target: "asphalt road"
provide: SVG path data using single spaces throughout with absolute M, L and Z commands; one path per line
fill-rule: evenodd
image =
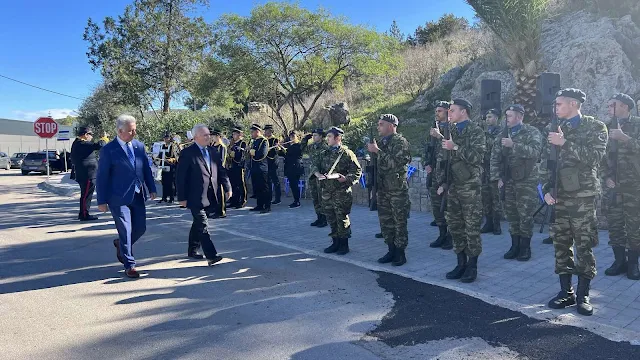
M 115 232 L 109 216 L 102 215 L 96 223 L 81 223 L 75 220 L 78 201 L 49 194 L 35 188 L 42 176 L 20 176 L 18 171 L 0 172 L 0 350 L 0 359 L 363 359 L 550 359 L 573 358 L 603 359 L 640 358 L 640 348 L 609 341 L 587 331 L 530 319 L 518 313 L 448 290 L 389 274 L 372 272 L 353 265 L 309 255 L 215 229 L 221 222 L 213 222 L 214 241 L 226 260 L 210 269 L 204 261 L 189 261 L 184 257 L 190 216 L 174 207 L 149 205 L 148 233 L 134 248 L 144 277 L 137 280 L 125 279 L 111 244 Z M 237 216 L 233 215 L 224 220 L 224 227 L 247 226 L 246 216 Z

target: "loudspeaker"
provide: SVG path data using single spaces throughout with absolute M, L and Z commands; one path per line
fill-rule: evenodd
M 536 95 L 536 99 L 535 103 L 536 107 L 536 111 L 539 116 L 552 116 L 554 112 L 556 94 L 560 89 L 560 74 L 546 72 L 540 74 L 537 79 L 536 88 L 537 86 Z
M 481 102 L 480 106 L 481 114 L 484 115 L 488 110 L 493 109 L 497 109 L 502 112 L 501 103 L 501 81 L 497 80 L 486 79 L 481 81 Z

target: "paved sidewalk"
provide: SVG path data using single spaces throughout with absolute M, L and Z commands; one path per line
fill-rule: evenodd
M 229 210 L 227 218 L 212 221 L 211 226 L 217 230 L 246 238 L 277 244 L 310 254 L 347 262 L 370 269 L 390 272 L 424 282 L 449 288 L 522 313 L 532 317 L 585 328 L 612 340 L 640 342 L 640 281 L 632 281 L 623 276 L 609 277 L 604 275 L 604 271 L 613 261 L 606 231 L 600 231 L 600 245 L 594 249 L 597 261 L 598 275 L 592 283 L 591 299 L 595 309 L 594 315 L 590 317 L 577 315 L 575 307 L 563 310 L 551 310 L 545 305 L 559 290 L 558 276 L 554 274 L 554 246 L 541 244 L 547 233 L 539 234 L 536 229 L 532 243 L 532 259 L 527 262 L 503 259 L 503 254 L 511 246 L 506 223 L 502 222 L 503 236 L 483 235 L 483 252 L 479 259 L 479 277 L 472 285 L 445 279 L 445 274 L 455 266 L 456 258 L 452 250 L 430 249 L 427 245 L 438 236 L 438 228 L 429 226 L 432 217 L 429 213 L 412 212 L 409 221 L 409 245 L 407 249 L 408 262 L 403 266 L 380 265 L 375 260 L 386 253 L 386 245 L 373 235 L 379 231 L 377 213 L 360 206 L 354 206 L 351 216 L 352 227 L 351 252 L 344 256 L 322 254 L 322 249 L 330 244 L 329 228 L 316 228 L 309 225 L 315 218 L 311 201 L 303 200 L 301 209 L 288 209 L 289 197 L 283 197 L 283 204 L 272 207 L 271 214 L 258 214 L 248 211 L 249 207 L 239 210 Z M 184 212 L 175 205 L 150 205 L 149 210 L 156 215 L 169 215 Z M 181 223 L 172 223 L 172 227 L 184 227 L 184 234 L 188 233 L 190 222 L 184 219 Z

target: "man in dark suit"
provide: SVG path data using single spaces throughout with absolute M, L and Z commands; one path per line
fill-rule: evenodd
M 193 217 L 193 223 L 189 234 L 188 257 L 196 259 L 203 259 L 202 255 L 197 252 L 201 245 L 209 266 L 211 266 L 223 259 L 218 254 L 209 234 L 207 212 L 215 212 L 214 207 L 224 195 L 227 201 L 232 196 L 231 186 L 225 170 L 214 154 L 210 146 L 210 132 L 206 125 L 200 124 L 193 127 L 194 144 L 182 150 L 177 169 L 177 186 L 178 200 L 181 206 L 189 208 Z M 219 193 L 220 185 L 224 189 L 224 194 Z
M 90 205 L 92 200 L 95 189 L 96 173 L 98 164 L 95 151 L 99 150 L 106 144 L 102 140 L 97 143 L 92 142 L 93 136 L 93 130 L 89 127 L 79 127 L 77 133 L 77 137 L 71 148 L 71 161 L 75 169 L 75 179 L 80 186 L 81 192 L 80 205 L 80 209 L 78 217 L 79 221 L 85 221 L 98 220 L 97 216 L 89 214 Z
M 116 119 L 117 131 L 117 137 L 102 148 L 100 153 L 97 176 L 97 200 L 99 209 L 104 212 L 110 209 L 117 229 L 119 238 L 112 242 L 117 250 L 118 260 L 123 263 L 126 275 L 131 278 L 138 278 L 139 274 L 135 267 L 136 263 L 132 253 L 132 245 L 146 232 L 146 214 L 145 201 L 156 197 L 156 188 L 143 143 L 135 139 L 136 131 L 136 119 L 129 115 L 121 115 Z

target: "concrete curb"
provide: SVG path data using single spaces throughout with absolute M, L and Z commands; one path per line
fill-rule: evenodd
M 38 188 L 42 190 L 56 194 L 61 196 L 70 197 L 77 195 L 80 191 L 78 187 L 74 187 L 69 185 L 55 184 L 45 181 L 38 184 Z

